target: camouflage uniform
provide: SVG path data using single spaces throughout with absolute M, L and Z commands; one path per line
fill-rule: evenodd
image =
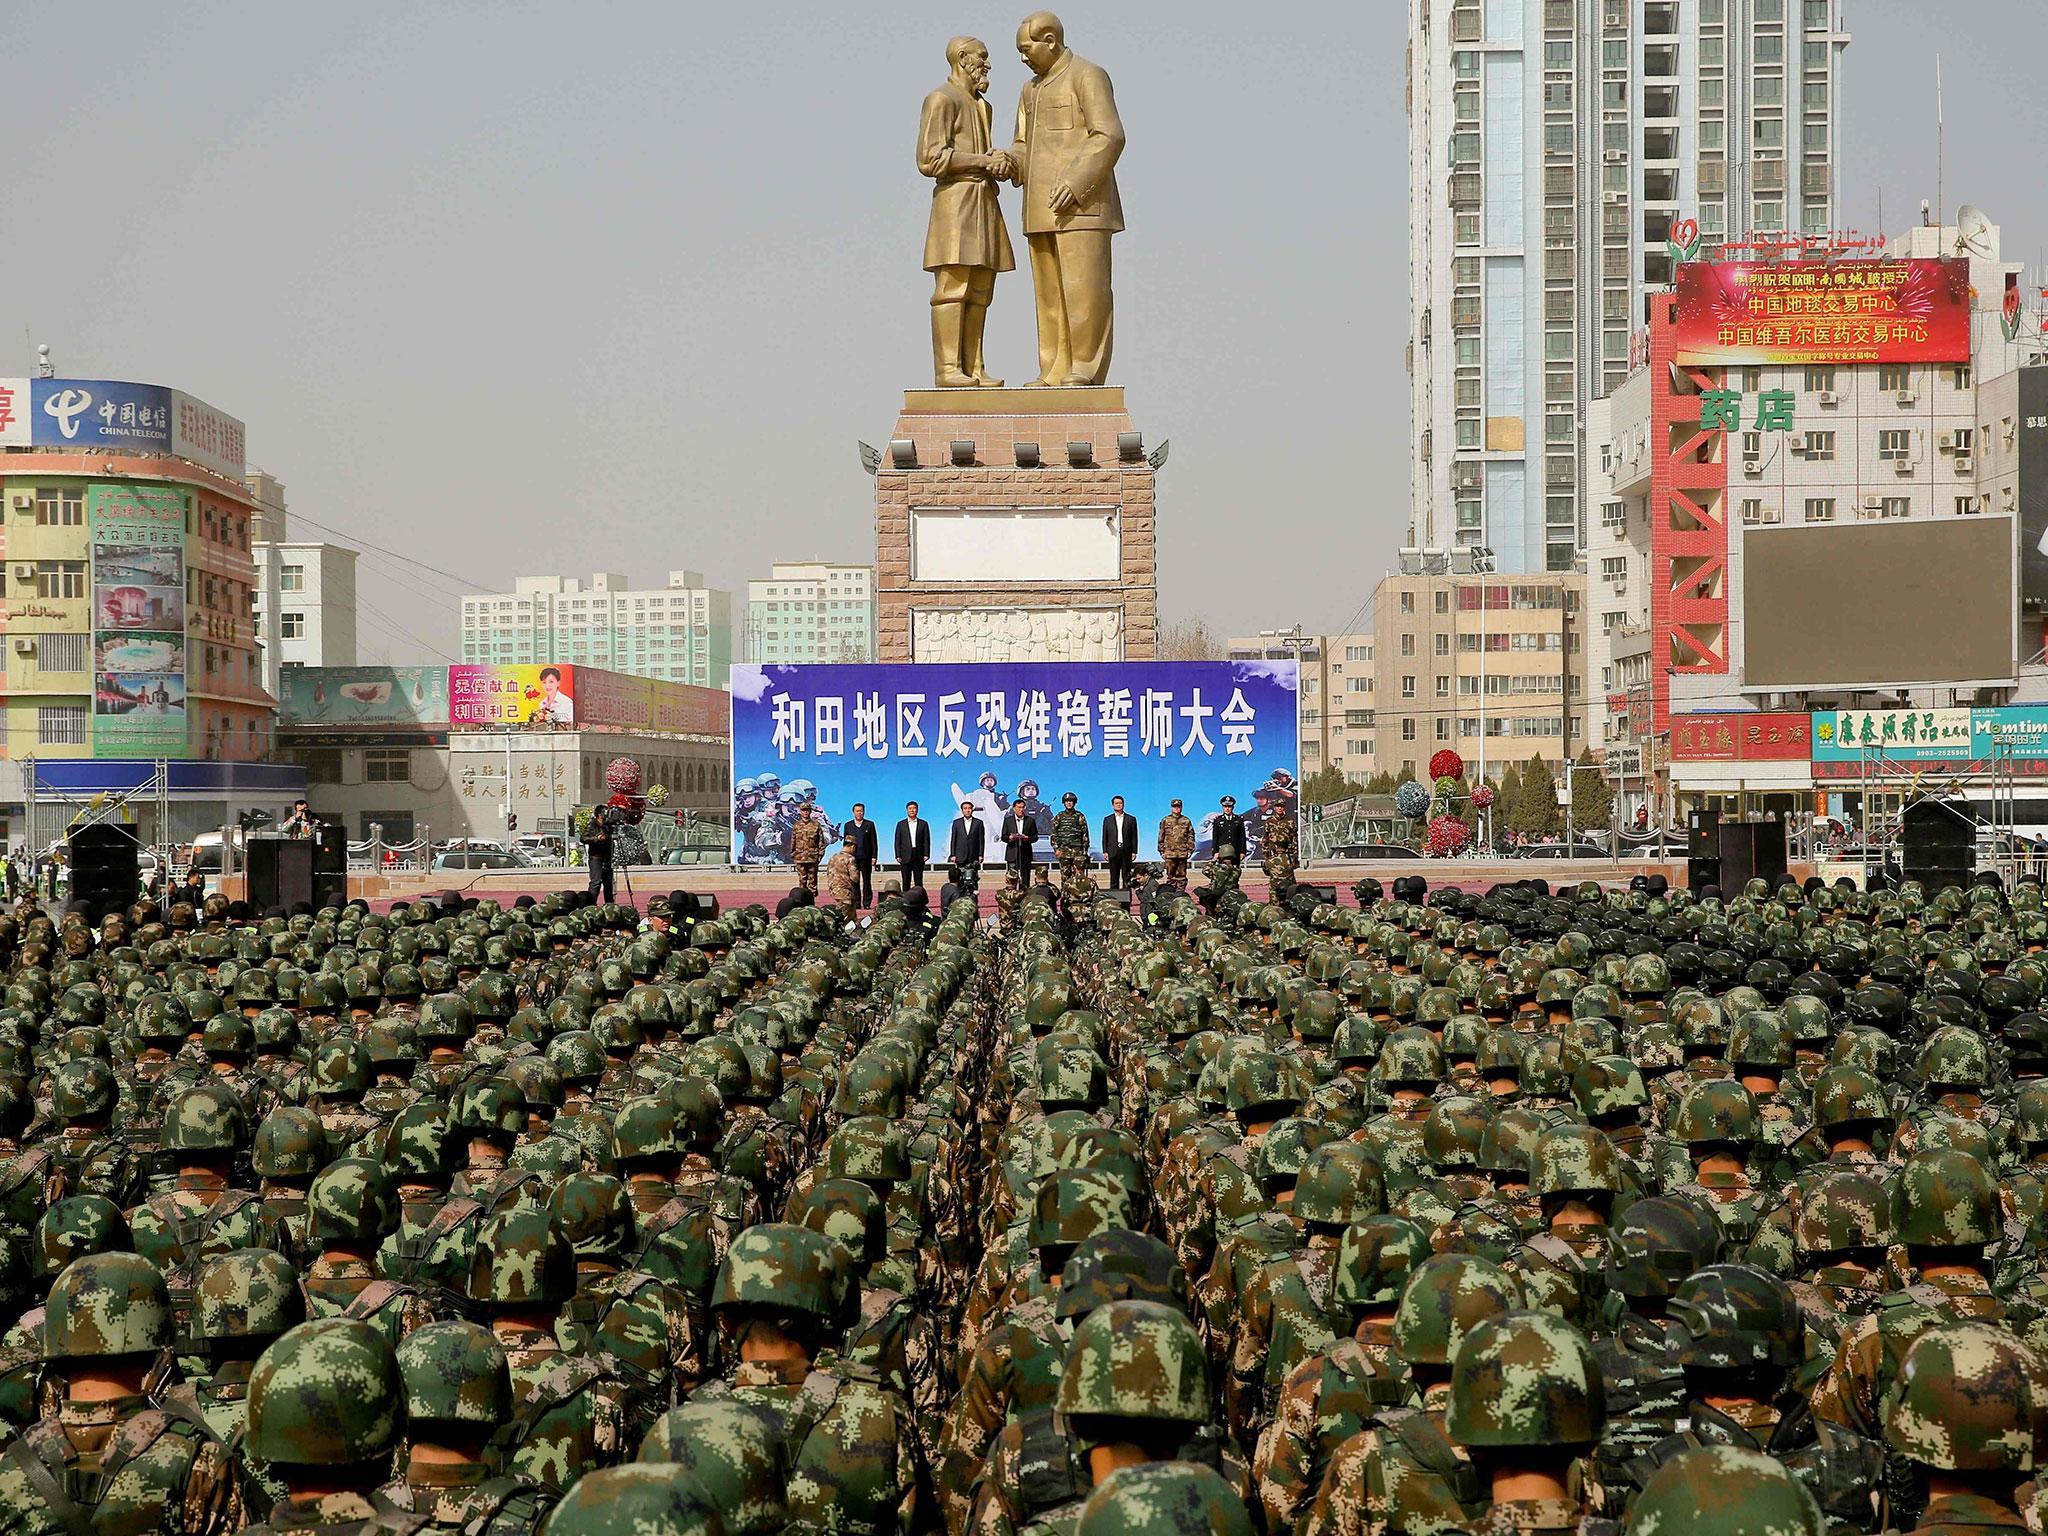
M 1260 848 L 1262 868 L 1275 892 L 1284 891 L 1293 885 L 1299 860 L 1296 822 L 1291 810 L 1277 807 L 1263 816 Z
M 1061 874 L 1061 901 L 1063 909 L 1071 916 L 1081 910 L 1093 893 L 1093 883 L 1088 874 L 1088 857 L 1091 839 L 1089 825 L 1085 815 L 1073 807 L 1064 807 L 1052 820 L 1051 843 Z
M 1195 852 L 1195 830 L 1192 822 L 1182 813 L 1175 811 L 1163 818 L 1158 827 L 1157 844 L 1160 857 L 1165 866 L 1164 879 L 1169 888 L 1183 892 L 1187 890 L 1188 869 Z
M 797 871 L 798 882 L 804 889 L 814 892 L 818 891 L 818 872 L 825 855 L 825 830 L 822 821 L 807 814 L 795 823 L 790 834 L 791 856 Z

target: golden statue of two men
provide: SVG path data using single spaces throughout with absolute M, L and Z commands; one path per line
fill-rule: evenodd
M 1124 227 L 1114 168 L 1125 141 L 1107 72 L 1068 49 L 1060 19 L 1043 10 L 1028 17 L 1017 30 L 1016 47 L 1032 74 L 1020 96 L 1013 144 L 1006 150 L 992 147 L 988 47 L 976 38 L 956 37 L 947 44 L 949 79 L 924 100 L 919 129 L 917 169 L 935 182 L 923 267 L 936 275 L 931 305 L 935 382 L 940 387 L 1000 386 L 986 371 L 982 341 L 996 274 L 1016 265 L 996 193 L 999 181 L 1023 187 L 1023 224 L 1034 282 L 1040 359 L 1036 386 L 1100 385 L 1106 381 L 1113 343 L 1111 238 Z

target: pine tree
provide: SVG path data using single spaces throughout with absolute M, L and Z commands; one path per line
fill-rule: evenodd
M 1607 829 L 1613 806 L 1614 796 L 1592 755 L 1590 748 L 1585 748 L 1576 761 L 1572 781 L 1572 800 L 1575 828 L 1580 834 Z
M 1499 833 L 1517 833 L 1521 831 L 1519 817 L 1520 775 L 1514 763 L 1509 761 L 1502 765 L 1495 783 L 1495 804 L 1493 814 L 1495 827 Z
M 1539 754 L 1533 754 L 1522 772 L 1519 798 L 1521 830 L 1535 835 L 1554 836 L 1562 830 L 1562 817 L 1558 803 L 1556 777 Z
M 1398 782 L 1391 771 L 1381 770 L 1373 775 L 1366 783 L 1365 793 L 1375 795 L 1391 795 L 1397 790 Z
M 1311 774 L 1303 781 L 1301 795 L 1304 803 L 1312 805 L 1327 805 L 1349 798 L 1359 792 L 1358 786 L 1334 766 L 1325 766 Z

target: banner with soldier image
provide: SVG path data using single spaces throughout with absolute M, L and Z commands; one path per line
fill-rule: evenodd
M 1298 664 L 1291 661 L 737 665 L 732 670 L 734 859 L 753 866 L 790 863 L 790 834 L 801 806 L 817 807 L 833 840 L 856 802 L 882 830 L 885 863 L 888 835 L 909 801 L 917 801 L 942 863 L 948 828 L 968 802 L 983 826 L 989 861 L 1001 859 L 1000 826 L 1005 813 L 1022 808 L 1039 824 L 1038 858 L 1048 858 L 1051 822 L 1066 792 L 1076 793 L 1099 857 L 1102 820 L 1118 795 L 1139 826 L 1139 858 L 1155 860 L 1158 823 L 1177 798 L 1196 827 L 1198 858 L 1210 850 L 1210 824 L 1227 794 L 1246 823 L 1249 857 L 1256 857 L 1267 818 L 1298 815 Z

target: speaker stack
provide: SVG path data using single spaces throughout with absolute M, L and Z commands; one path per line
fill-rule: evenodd
M 110 823 L 100 823 L 73 830 L 66 839 L 71 868 L 71 898 L 86 905 L 95 924 L 110 912 L 125 910 L 136 898 L 140 890 L 138 844 L 130 828 Z
M 1785 824 L 1781 818 L 1773 816 L 1762 820 L 1724 821 L 1718 827 L 1720 884 L 1725 891 L 1733 891 L 1752 878 L 1763 878 L 1774 887 L 1782 880 L 1786 872 Z
M 311 843 L 312 853 L 310 903 L 316 910 L 330 906 L 341 907 L 347 903 L 347 841 L 345 828 L 341 822 L 325 821 L 316 823 L 314 836 Z
M 1709 885 L 1722 886 L 1719 830 L 1721 814 L 1715 808 L 1690 812 L 1687 825 L 1687 885 L 1695 892 Z
M 313 843 L 308 839 L 252 835 L 245 839 L 248 903 L 259 914 L 273 907 L 290 908 L 311 900 L 313 891 Z
M 1900 819 L 1901 861 L 1904 879 L 1921 881 L 1930 891 L 1945 886 L 1968 886 L 1974 874 L 1976 828 L 1973 820 L 1941 801 L 1923 800 L 1907 808 Z

